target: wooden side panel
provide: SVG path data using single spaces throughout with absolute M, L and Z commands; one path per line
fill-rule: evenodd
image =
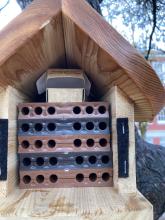
M 17 105 L 18 103 L 28 101 L 27 97 L 11 87 L 6 87 L 8 88 L 1 93 L 0 94 L 0 103 L 2 99 L 3 106 L 2 104 L 2 108 L 4 110 L 0 112 L 0 118 L 4 118 L 8 119 L 8 154 L 7 169 L 8 167 L 7 176 L 7 180 L 5 181 L 0 181 L 0 198 L 2 197 L 6 197 L 9 193 L 15 189 L 17 180 Z
M 113 161 L 114 177 L 113 175 L 114 180 L 114 184 L 117 189 L 122 193 L 133 193 L 137 191 L 136 186 L 136 178 L 135 157 L 135 138 L 134 117 L 134 104 L 121 92 L 119 88 L 115 87 L 114 86 L 108 94 L 104 97 L 104 100 L 109 101 L 111 105 L 112 125 L 112 143 L 113 157 Z M 119 118 L 124 118 L 122 117 L 127 117 L 129 121 L 129 177 L 127 178 L 118 178 L 118 155 L 117 136 L 116 119 Z

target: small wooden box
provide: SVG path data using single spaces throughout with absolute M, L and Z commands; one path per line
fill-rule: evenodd
M 82 102 L 85 98 L 85 83 L 84 74 L 82 70 L 77 70 L 53 69 L 49 69 L 47 72 L 46 92 L 47 94 L 47 102 Z

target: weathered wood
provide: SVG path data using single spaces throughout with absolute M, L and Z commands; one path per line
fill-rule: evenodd
M 99 188 L 84 188 L 60 189 L 55 189 L 47 190 L 49 189 L 37 190 L 20 190 L 16 189 L 14 193 L 9 196 L 6 200 L 0 200 L 0 220 L 19 220 L 17 219 L 26 220 L 34 220 L 45 219 L 45 218 L 53 220 L 59 219 L 60 220 L 67 220 L 65 219 L 74 220 L 94 219 L 101 220 L 133 220 L 143 220 L 141 219 L 149 220 L 153 219 L 152 211 L 152 207 L 144 197 L 139 193 L 128 196 L 123 194 L 118 194 L 118 192 L 112 188 L 108 187 Z
M 0 34 L 0 39 L 1 45 L 0 52 L 1 56 L 0 61 L 0 85 L 4 87 L 8 85 L 12 85 L 32 95 L 35 90 L 35 80 L 50 66 L 58 67 L 60 68 L 65 66 L 82 68 L 92 80 L 95 86 L 95 90 L 103 95 L 109 90 L 112 85 L 118 85 L 121 90 L 135 103 L 135 120 L 152 120 L 154 116 L 161 108 L 165 102 L 165 94 L 164 89 L 155 73 L 151 67 L 135 49 L 123 38 L 97 13 L 84 1 L 80 0 L 75 1 L 69 0 L 38 0 L 33 3 L 19 16 L 6 27 Z M 121 80 L 111 81 L 111 77 L 117 71 L 121 71 L 122 76 L 127 76 Z M 127 86 L 127 77 L 131 85 Z M 133 91 L 137 92 L 135 97 Z

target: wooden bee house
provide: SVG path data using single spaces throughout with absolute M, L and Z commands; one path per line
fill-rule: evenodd
M 151 67 L 137 51 L 124 39 L 99 15 L 83 0 L 36 0 L 20 15 L 13 20 L 0 34 L 0 101 L 1 105 L 0 112 L 0 219 L 30 219 L 69 219 L 128 220 L 149 220 L 153 219 L 153 207 L 138 191 L 136 185 L 135 150 L 135 142 L 134 121 L 150 121 L 158 113 L 165 103 L 165 92 L 158 77 Z M 90 79 L 92 83 L 92 98 L 91 103 L 87 102 L 72 103 L 73 100 L 69 100 L 61 106 L 69 105 L 69 114 L 74 114 L 74 108 L 78 106 L 81 110 L 81 116 L 88 113 L 86 110 L 88 106 L 92 106 L 95 113 L 102 114 L 98 107 L 103 106 L 111 112 L 104 122 L 109 124 L 109 130 L 104 134 L 104 142 L 100 141 L 99 133 L 95 139 L 95 151 L 97 155 L 103 143 L 108 142 L 107 149 L 111 146 L 112 150 L 111 155 L 114 163 L 107 165 L 105 173 L 109 172 L 109 182 L 100 187 L 96 184 L 90 186 L 97 176 L 91 175 L 91 170 L 86 170 L 85 180 L 88 187 L 84 187 L 81 181 L 83 177 L 76 174 L 81 174 L 83 167 L 80 166 L 80 172 L 75 171 L 65 177 L 78 180 L 75 185 L 64 188 L 65 182 L 61 181 L 56 187 L 55 184 L 57 175 L 64 180 L 64 173 L 56 172 L 51 175 L 41 173 L 30 176 L 36 180 L 39 175 L 38 182 L 45 188 L 33 186 L 28 189 L 20 189 L 18 179 L 23 180 L 24 175 L 19 177 L 18 172 L 19 165 L 17 150 L 21 154 L 33 152 L 35 146 L 39 147 L 41 142 L 36 143 L 39 139 L 27 137 L 30 144 L 29 149 L 26 142 L 18 148 L 18 144 L 23 142 L 22 136 L 17 137 L 17 129 L 23 125 L 22 120 L 17 123 L 17 119 L 24 120 L 29 117 L 28 112 L 30 108 L 30 117 L 42 117 L 35 108 L 40 107 L 44 113 L 44 117 L 49 117 L 49 123 L 44 122 L 44 126 L 52 129 L 49 125 L 54 120 L 50 113 L 50 102 L 37 105 L 34 99 L 37 93 L 36 82 L 40 76 L 50 68 L 59 69 L 81 69 Z M 58 151 L 60 151 L 63 138 L 53 137 L 50 147 L 56 139 Z M 70 152 L 76 148 L 71 144 L 75 140 L 70 136 L 67 140 Z M 87 137 L 82 139 L 82 149 L 88 148 Z M 50 183 L 46 185 L 41 175 L 51 180 L 52 187 L 47 187 Z M 95 171 L 101 181 L 107 180 L 107 176 Z M 28 163 L 27 156 L 19 159 L 23 161 L 21 168 Z M 29 132 L 37 125 L 31 121 Z M 54 108 L 63 110 L 54 100 Z M 48 150 L 48 144 L 43 144 L 42 150 Z M 43 160 L 50 162 L 50 157 L 46 155 Z M 38 166 L 42 162 L 33 157 L 31 161 L 39 161 Z M 18 116 L 18 109 L 25 114 Z M 30 184 L 29 178 L 24 178 L 25 182 Z M 82 120 L 83 126 L 87 126 L 87 122 Z M 110 142 L 107 135 L 110 130 Z M 22 126 L 26 130 L 28 126 Z M 107 114 L 106 110 L 103 115 Z

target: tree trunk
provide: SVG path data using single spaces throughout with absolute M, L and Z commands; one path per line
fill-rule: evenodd
M 136 156 L 137 178 L 137 186 L 140 192 L 153 204 L 154 208 L 154 219 L 157 220 L 160 216 L 165 210 L 165 148 L 161 146 L 150 144 L 146 142 L 141 138 L 136 129 Z
M 140 137 L 136 128 L 136 157 L 137 179 L 137 186 L 140 192 L 153 204 L 154 208 L 154 212 L 155 220 L 157 220 L 160 215 L 165 211 L 165 148 L 160 146 L 153 145 L 146 142 Z M 101 14 L 101 11 L 100 4 L 103 0 L 86 0 L 91 6 L 97 10 L 97 12 Z M 23 9 L 30 3 L 33 1 L 31 0 L 17 0 L 18 3 L 21 7 Z

